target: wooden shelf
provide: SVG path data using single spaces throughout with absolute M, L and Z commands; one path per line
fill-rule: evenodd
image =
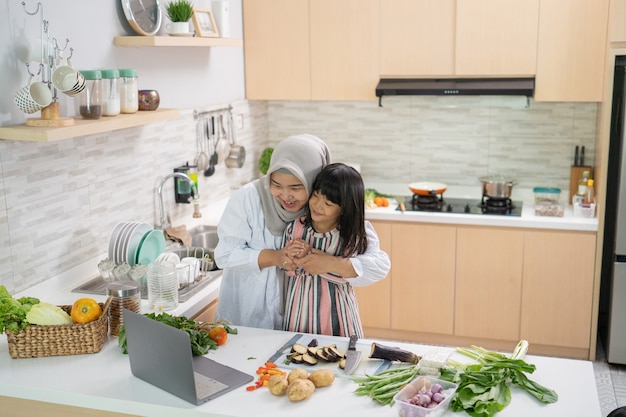
M 31 127 L 24 124 L 8 126 L 0 126 L 0 139 L 9 140 L 47 142 L 60 140 L 87 135 L 134 127 L 167 120 L 178 118 L 180 114 L 179 109 L 158 109 L 155 111 L 139 111 L 133 114 L 121 114 L 117 116 L 109 117 L 104 116 L 96 120 L 90 120 L 79 118 L 74 118 L 75 124 L 71 126 L 53 127 Z
M 129 47 L 155 47 L 180 46 L 201 47 L 224 46 L 243 46 L 243 39 L 219 38 L 197 37 L 156 36 L 118 36 L 113 39 L 116 46 Z

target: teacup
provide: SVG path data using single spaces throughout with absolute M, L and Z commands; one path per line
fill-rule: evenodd
M 51 104 L 53 98 L 52 93 L 47 84 L 40 81 L 33 82 L 31 75 L 27 85 L 18 90 L 15 96 L 15 102 L 18 108 L 25 113 L 32 114 Z
M 84 75 L 75 69 L 69 64 L 58 66 L 54 71 L 52 77 L 52 83 L 56 89 L 70 96 L 74 96 L 82 92 L 86 85 L 86 81 Z
M 190 22 L 171 22 L 165 25 L 167 32 L 171 35 L 186 35 L 191 34 L 189 23 Z

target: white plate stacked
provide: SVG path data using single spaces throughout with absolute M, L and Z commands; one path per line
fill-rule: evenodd
M 115 226 L 109 240 L 109 258 L 116 264 L 120 264 L 125 262 L 132 266 L 136 263 L 136 255 L 140 242 L 145 235 L 153 231 L 152 227 L 148 223 L 132 222 L 121 222 Z

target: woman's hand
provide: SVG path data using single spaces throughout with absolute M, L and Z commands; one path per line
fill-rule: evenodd
M 352 278 L 357 276 L 356 272 L 353 267 L 349 259 L 331 255 L 316 249 L 311 249 L 309 253 L 301 258 L 293 260 L 298 267 L 304 269 L 307 273 L 315 275 L 326 273 L 333 273 L 344 278 Z

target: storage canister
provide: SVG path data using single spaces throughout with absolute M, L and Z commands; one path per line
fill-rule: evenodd
M 107 285 L 106 290 L 107 296 L 111 296 L 111 303 L 109 309 L 109 318 L 110 334 L 113 336 L 118 336 L 120 328 L 123 323 L 123 309 L 127 309 L 137 313 L 141 313 L 141 295 L 138 282 L 130 281 L 116 281 Z
M 103 82 L 103 95 L 102 99 L 103 105 L 103 110 L 102 114 L 105 116 L 117 116 L 120 112 L 120 77 L 118 69 L 108 69 L 106 70 L 101 70 Z
M 178 305 L 178 277 L 176 269 L 176 264 L 168 261 L 158 263 L 154 262 L 148 265 L 147 272 L 147 277 L 148 297 L 149 305 L 152 310 L 160 312 L 175 309 Z
M 138 111 L 138 80 L 137 71 L 134 69 L 119 69 L 120 79 L 120 93 L 121 113 L 134 113 Z
M 79 111 L 81 116 L 86 119 L 99 119 L 102 115 L 102 73 L 98 70 L 80 70 L 86 80 L 85 90 L 80 95 Z

